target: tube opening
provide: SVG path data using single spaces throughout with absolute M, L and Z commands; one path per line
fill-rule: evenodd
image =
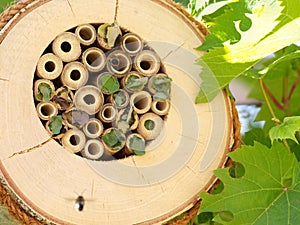
M 125 49 L 129 52 L 137 52 L 139 51 L 141 47 L 141 43 L 140 43 L 139 39 L 133 36 L 131 36 L 124 39 L 124 45 Z
M 125 71 L 126 72 L 130 66 L 131 63 L 127 56 L 123 54 L 115 54 L 117 55 L 112 55 L 110 59 L 110 64 L 113 70 L 121 73 Z
M 71 44 L 68 42 L 64 41 L 61 45 L 61 50 L 66 53 L 70 52 L 71 50 Z
M 54 71 L 56 67 L 55 63 L 51 61 L 49 61 L 45 63 L 45 70 L 50 73 Z
M 87 105 L 95 104 L 96 100 L 94 96 L 90 94 L 89 94 L 85 96 L 84 97 L 83 99 L 84 101 Z
M 93 67 L 97 67 L 101 65 L 102 61 L 101 59 L 101 55 L 97 52 L 89 52 L 91 53 L 87 54 L 86 59 L 87 63 L 91 66 Z
M 90 28 L 86 27 L 81 29 L 80 28 L 79 35 L 83 40 L 88 41 L 92 39 L 93 37 L 93 32 Z
M 98 124 L 94 122 L 90 122 L 87 126 L 87 131 L 91 134 L 97 134 L 97 133 L 100 129 L 99 125 Z
M 78 81 L 81 77 L 81 74 L 79 70 L 75 69 L 73 70 L 72 70 L 70 74 L 70 78 L 74 81 Z
M 156 105 L 157 110 L 162 111 L 166 110 L 168 106 L 166 102 L 157 102 Z
M 88 152 L 92 155 L 97 155 L 100 151 L 99 145 L 95 143 L 90 143 L 88 146 Z
M 79 145 L 80 141 L 80 137 L 78 135 L 74 134 L 70 136 L 69 140 L 71 145 L 75 146 Z
M 55 110 L 53 106 L 52 105 L 44 104 L 46 105 L 42 105 L 40 111 L 43 116 L 48 117 L 49 117 L 55 114 Z
M 149 99 L 145 96 L 137 96 L 134 100 L 134 105 L 137 109 L 142 110 L 148 107 L 150 103 L 149 104 Z
M 152 61 L 148 61 L 144 60 L 140 62 L 140 67 L 144 70 L 148 70 L 152 68 L 153 64 L 153 62 Z
M 104 107 L 102 114 L 103 118 L 107 119 L 111 119 L 115 117 L 116 113 L 113 107 L 106 107 L 105 109 Z
M 144 126 L 146 129 L 152 131 L 150 130 L 154 130 L 155 126 L 155 122 L 151 120 L 146 120 L 144 124 Z

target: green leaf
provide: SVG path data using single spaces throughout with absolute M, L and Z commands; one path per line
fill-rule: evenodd
M 271 149 L 256 142 L 253 146 L 244 146 L 240 149 L 234 152 L 229 153 L 231 159 L 242 164 L 245 169 L 245 175 L 240 178 L 232 178 L 229 173 L 228 169 L 220 169 L 215 171 L 215 175 L 224 183 L 224 190 L 219 194 L 213 195 L 206 193 L 201 193 L 202 202 L 201 207 L 199 212 L 212 212 L 216 213 L 231 212 L 233 216 L 233 220 L 227 222 L 221 219 L 224 215 L 219 215 L 215 217 L 214 221 L 230 225 L 239 225 L 243 224 L 260 225 L 288 224 L 295 225 L 300 224 L 300 215 L 299 217 L 300 206 L 299 202 L 300 196 L 300 165 L 293 154 L 282 144 L 275 142 Z M 292 182 L 288 181 L 290 178 Z M 231 218 L 229 216 L 226 220 Z
M 122 34 L 121 30 L 118 25 L 113 23 L 111 24 L 106 23 L 101 25 L 100 25 L 97 32 L 98 32 L 98 35 L 107 43 L 108 47 L 112 48 L 113 47 L 115 46 L 115 43 L 118 37 Z
M 298 141 L 295 135 L 297 131 L 300 131 L 300 116 L 296 116 L 292 117 L 285 117 L 283 123 L 270 129 L 269 135 L 273 143 L 274 140 L 290 139 L 298 143 Z
M 102 139 L 106 145 L 110 147 L 111 149 L 116 150 L 120 150 L 122 145 L 123 142 L 124 144 L 125 138 L 125 137 L 123 133 L 120 130 L 116 129 L 111 129 L 111 131 L 102 136 Z
M 230 8 L 215 20 L 216 25 L 211 28 L 211 38 L 207 37 L 207 41 L 205 45 L 200 48 L 200 50 L 213 48 L 197 62 L 203 67 L 203 71 L 200 75 L 203 81 L 199 94 L 195 102 L 205 102 L 210 101 L 218 94 L 220 90 L 226 86 L 235 78 L 242 74 L 263 58 L 299 40 L 300 34 L 300 20 L 299 15 L 292 20 L 287 20 L 278 27 L 279 22 L 277 19 L 281 16 L 284 9 L 289 3 L 294 4 L 299 0 L 284 0 L 282 3 L 276 0 L 262 1 L 255 0 L 255 1 L 244 1 L 234 2 L 225 6 Z M 251 21 L 251 27 L 245 30 L 248 25 L 247 19 Z M 286 12 L 286 17 L 289 17 L 290 12 Z M 291 12 L 294 16 L 295 9 Z
M 124 86 L 128 89 L 133 91 L 142 90 L 144 86 L 148 81 L 148 78 L 147 77 L 143 77 L 139 78 L 135 76 L 130 76 L 126 85 Z
M 130 137 L 129 143 L 129 147 L 131 148 L 135 155 L 143 155 L 145 154 L 145 150 L 146 146 L 145 140 L 139 137 L 134 135 L 131 139 Z
M 108 94 L 112 94 L 118 91 L 120 87 L 120 85 L 117 79 L 110 74 L 109 73 L 105 73 L 107 74 L 104 74 L 99 78 L 98 83 L 99 87 L 104 93 Z
M 254 142 L 260 142 L 260 143 L 265 145 L 266 146 L 271 147 L 271 141 L 268 134 L 266 134 L 264 130 L 260 128 L 254 128 L 247 132 L 246 132 L 243 138 L 243 141 L 245 145 L 254 145 Z
M 159 101 L 164 101 L 168 99 L 169 99 L 169 92 L 157 92 L 153 95 L 153 99 Z
M 54 117 L 49 124 L 50 131 L 55 135 L 59 134 L 62 128 L 62 117 L 61 115 L 57 115 L 59 116 Z
M 42 101 L 45 102 L 49 102 L 51 98 L 51 94 L 53 93 L 51 88 L 49 84 L 45 83 L 41 83 L 38 87 L 39 92 L 39 96 Z
M 119 91 L 115 93 L 114 92 L 113 97 L 114 101 L 117 106 L 122 106 L 126 101 L 127 100 L 126 97 L 124 93 L 120 91 Z

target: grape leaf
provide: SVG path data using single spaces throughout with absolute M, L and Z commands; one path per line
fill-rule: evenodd
M 259 143 L 255 143 L 254 146 L 244 146 L 235 152 L 229 153 L 229 155 L 233 160 L 242 164 L 245 169 L 245 175 L 240 178 L 232 178 L 229 174 L 228 169 L 220 169 L 215 171 L 215 175 L 224 183 L 224 190 L 219 194 L 214 195 L 206 193 L 201 193 L 202 203 L 199 212 L 213 212 L 219 214 L 213 220 L 222 224 L 235 225 L 247 224 L 256 225 L 264 225 L 285 224 L 296 225 L 300 224 L 300 167 L 295 156 L 281 143 L 275 142 L 271 149 Z M 231 212 L 234 220 L 226 222 L 221 219 L 220 212 Z
M 285 117 L 283 123 L 270 129 L 270 130 L 269 134 L 272 141 L 276 140 L 289 139 L 290 139 L 298 143 L 298 141 L 295 135 L 297 131 L 300 131 L 300 116 L 296 116 L 292 117 Z
M 203 71 L 200 75 L 203 81 L 200 91 L 196 99 L 196 103 L 210 101 L 220 92 L 218 91 L 228 85 L 230 81 L 239 76 L 245 71 L 252 67 L 256 63 L 263 58 L 289 45 L 298 41 L 300 36 L 300 15 L 299 11 L 295 12 L 297 9 L 284 10 L 289 4 L 294 5 L 296 1 L 299 5 L 299 0 L 288 0 L 279 1 L 275 0 L 263 1 L 244 1 L 234 2 L 225 6 L 226 7 L 231 6 L 229 14 L 235 14 L 239 15 L 244 14 L 238 19 L 231 19 L 227 17 L 228 13 L 223 13 L 217 18 L 214 30 L 211 27 L 212 41 L 208 35 L 205 48 L 213 47 L 210 51 L 198 60 L 198 64 L 203 67 Z M 282 16 L 282 12 L 286 13 L 284 18 L 292 15 L 293 19 L 285 20 L 286 24 L 277 20 Z M 251 20 L 251 27 L 244 31 L 242 25 L 247 21 L 245 17 Z M 228 34 L 223 35 L 225 28 Z M 228 33 L 229 27 L 234 28 Z M 222 40 L 217 38 L 222 36 Z M 203 46 L 198 50 L 203 50 Z M 238 38 L 237 33 L 241 36 Z M 226 41 L 223 40 L 226 36 Z

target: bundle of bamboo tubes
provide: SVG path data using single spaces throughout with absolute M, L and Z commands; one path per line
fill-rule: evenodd
M 34 81 L 34 95 L 37 113 L 48 132 L 56 140 L 67 150 L 92 160 L 120 158 L 130 155 L 143 155 L 147 144 L 159 136 L 170 108 L 170 98 L 171 80 L 166 73 L 158 55 L 148 44 L 137 35 L 120 28 L 117 24 L 106 24 L 84 24 L 59 34 L 46 49 L 37 63 Z

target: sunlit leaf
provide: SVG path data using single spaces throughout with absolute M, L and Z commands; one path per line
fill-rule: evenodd
M 292 117 L 285 117 L 283 123 L 270 129 L 270 130 L 269 134 L 272 141 L 276 140 L 289 139 L 290 139 L 298 143 L 298 141 L 295 135 L 297 131 L 300 131 L 300 116 L 296 116 Z

